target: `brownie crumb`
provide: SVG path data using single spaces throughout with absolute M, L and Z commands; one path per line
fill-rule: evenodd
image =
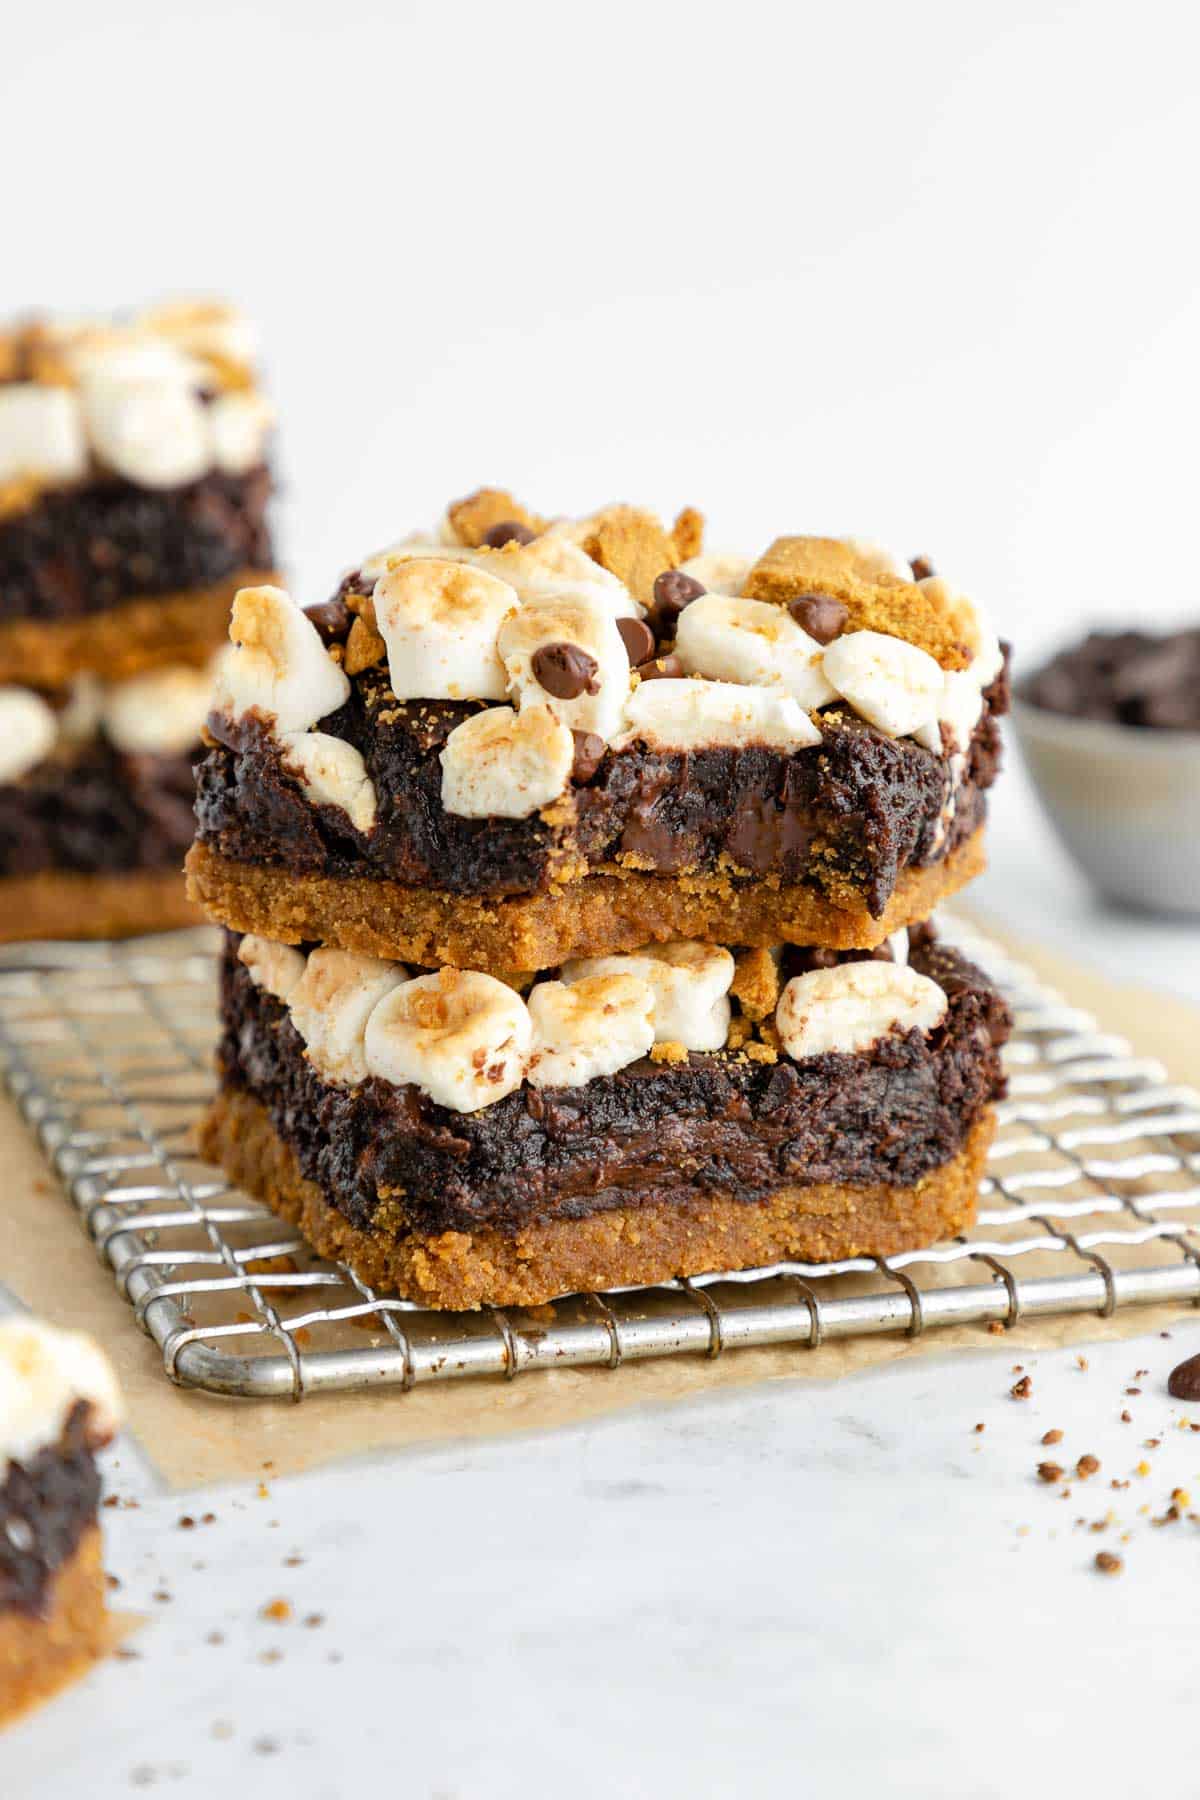
M 1010 1388 L 1010 1397 L 1019 1400 L 1025 1400 L 1031 1396 L 1033 1389 L 1032 1379 L 1029 1375 L 1025 1375 Z
M 1101 1466 L 1100 1460 L 1093 1454 L 1087 1453 L 1079 1458 L 1076 1465 L 1076 1474 L 1081 1478 L 1087 1478 L 1098 1472 Z
M 1097 1551 L 1094 1560 L 1094 1565 L 1097 1570 L 1107 1575 L 1115 1575 L 1121 1573 L 1124 1567 L 1123 1558 L 1114 1553 L 1106 1551 Z
M 1046 1483 L 1056 1483 L 1063 1478 L 1065 1471 L 1061 1464 L 1050 1461 L 1043 1461 L 1037 1465 L 1037 1472 L 1039 1479 Z
M 1047 1446 L 1056 1444 L 1062 1441 L 1064 1434 L 1060 1428 L 1051 1428 L 1044 1433 L 1040 1441 L 1043 1446 Z
M 1174 1398 L 1193 1401 L 1200 1400 L 1200 1355 L 1196 1355 L 1177 1365 L 1170 1373 L 1167 1385 L 1169 1394 Z

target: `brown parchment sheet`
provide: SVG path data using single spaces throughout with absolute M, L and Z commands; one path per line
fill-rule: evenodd
M 617 1370 L 590 1368 L 525 1373 L 514 1380 L 470 1379 L 369 1394 L 334 1394 L 290 1402 L 229 1400 L 177 1388 L 165 1377 L 158 1349 L 140 1330 L 12 1107 L 0 1102 L 1 1216 L 0 1279 L 18 1298 L 51 1321 L 92 1332 L 112 1356 L 126 1395 L 130 1427 L 166 1482 L 179 1490 L 227 1480 L 285 1475 L 343 1458 L 432 1442 L 557 1428 L 621 1409 L 669 1404 L 728 1387 L 776 1380 L 829 1379 L 915 1357 L 994 1349 L 1011 1359 L 1013 1352 L 1140 1335 L 1163 1328 L 1192 1310 L 1186 1306 L 1128 1307 L 1105 1319 L 1091 1314 L 1025 1321 L 999 1336 L 980 1325 L 932 1330 L 916 1340 L 903 1335 L 832 1341 L 813 1351 L 803 1346 L 731 1351 L 714 1360 L 698 1355 L 627 1364 Z M 1161 1059 L 1175 1082 L 1200 1086 L 1200 1010 L 1161 992 L 1118 983 L 1036 946 L 1006 939 L 993 919 L 978 922 L 1075 1004 L 1095 1014 L 1105 1028 L 1127 1037 L 1140 1053 Z

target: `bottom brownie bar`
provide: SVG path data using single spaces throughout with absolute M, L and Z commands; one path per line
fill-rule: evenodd
M 998 1052 L 1010 1026 L 1006 1006 L 980 971 L 919 931 L 869 958 L 800 950 L 738 952 L 686 942 L 564 966 L 559 978 L 513 987 L 486 975 L 450 970 L 411 979 L 399 966 L 322 948 L 307 955 L 260 938 L 229 938 L 223 976 L 222 1086 L 202 1130 L 202 1150 L 236 1181 L 300 1227 L 321 1253 L 346 1260 L 366 1281 L 438 1308 L 539 1303 L 559 1295 L 779 1260 L 822 1261 L 922 1246 L 969 1224 L 1003 1079 Z

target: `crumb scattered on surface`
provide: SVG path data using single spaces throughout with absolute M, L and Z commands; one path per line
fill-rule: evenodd
M 1019 1400 L 1025 1400 L 1031 1396 L 1033 1389 L 1032 1378 L 1028 1375 L 1024 1375 L 1010 1388 L 1010 1397 Z
M 260 1615 L 263 1619 L 279 1623 L 286 1622 L 293 1617 L 293 1609 L 291 1604 L 287 1599 L 277 1598 L 263 1605 Z
M 1116 1554 L 1106 1551 L 1097 1551 L 1094 1560 L 1094 1565 L 1097 1570 L 1107 1575 L 1115 1575 L 1121 1573 L 1124 1567 L 1123 1558 Z
M 1040 1441 L 1043 1446 L 1047 1446 L 1056 1444 L 1062 1441 L 1064 1434 L 1060 1428 L 1051 1428 L 1044 1433 Z

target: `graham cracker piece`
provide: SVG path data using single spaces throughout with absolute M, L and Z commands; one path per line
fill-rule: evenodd
M 451 503 L 447 510 L 449 521 L 459 541 L 466 547 L 477 548 L 484 544 L 487 534 L 498 525 L 507 522 L 518 522 L 537 534 L 545 529 L 546 521 L 526 508 L 505 490 L 483 488 Z
M 686 507 L 680 511 L 675 520 L 671 532 L 677 563 L 681 564 L 700 554 L 703 548 L 705 523 L 704 515 L 694 508 Z
M 758 946 L 741 951 L 735 958 L 735 970 L 730 992 L 739 1001 L 743 1014 L 753 1022 L 773 1016 L 778 1000 L 781 986 L 778 965 L 770 949 Z
M 615 505 L 597 514 L 589 521 L 590 529 L 582 546 L 589 556 L 620 579 L 641 604 L 649 605 L 653 597 L 654 582 L 658 575 L 676 566 L 679 559 L 673 540 L 654 513 L 628 505 Z
M 668 1040 L 653 1044 L 649 1053 L 651 1062 L 667 1064 L 682 1064 L 688 1061 L 689 1054 L 687 1049 L 680 1041 Z
M 386 655 L 386 643 L 378 631 L 373 600 L 366 599 L 352 625 L 346 642 L 343 665 L 346 674 L 352 676 L 378 664 Z
M 777 538 L 751 569 L 743 590 L 746 597 L 781 604 L 802 593 L 829 593 L 849 608 L 849 630 L 872 630 L 901 638 L 930 653 L 945 670 L 965 668 L 978 644 L 978 628 L 969 604 L 940 580 L 921 585 L 890 574 L 872 575 L 861 573 L 863 560 L 859 547 L 850 542 L 828 538 L 789 536 Z

